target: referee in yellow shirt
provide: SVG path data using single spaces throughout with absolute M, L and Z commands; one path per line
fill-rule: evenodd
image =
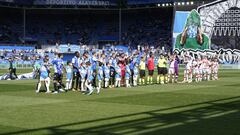
M 158 68 L 157 66 L 158 70 L 157 83 L 160 83 L 161 80 L 161 84 L 164 84 L 164 80 L 167 81 L 167 61 L 163 55 L 161 53 L 158 61 Z
M 146 65 L 144 57 L 142 55 L 141 60 L 139 65 L 140 73 L 139 83 L 140 85 L 143 84 L 144 86 L 145 82 L 145 73 Z

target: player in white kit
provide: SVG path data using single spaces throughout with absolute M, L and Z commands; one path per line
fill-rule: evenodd
M 185 66 L 184 75 L 184 81 L 182 82 L 187 83 L 193 82 L 192 81 L 192 59 L 189 55 L 185 55 L 184 62 Z
M 199 64 L 198 59 L 194 59 L 192 63 L 193 76 L 196 83 L 197 82 L 199 81 Z
M 206 81 L 210 80 L 210 66 L 211 64 L 206 56 L 205 56 L 202 61 L 203 67 L 203 74 L 204 80 L 208 80 Z
M 217 58 L 215 58 L 212 64 L 212 80 L 218 80 L 218 75 L 219 63 Z
M 201 58 L 198 58 L 197 61 L 198 69 L 198 73 L 197 78 L 198 82 L 202 81 L 202 63 Z
M 207 69 L 208 73 L 207 79 L 208 81 L 211 80 L 212 71 L 212 67 L 213 63 L 212 59 L 209 58 L 208 61 L 208 71 Z
M 200 77 L 199 81 L 201 82 L 203 80 L 204 74 L 204 70 L 203 72 L 204 68 L 204 64 L 203 61 L 204 59 L 203 56 L 199 63 L 199 77 Z
M 176 57 L 172 56 L 170 58 L 170 64 L 168 74 L 168 81 L 169 83 L 171 78 L 171 83 L 174 83 L 175 79 L 175 65 L 174 67 L 175 63 L 175 58 Z

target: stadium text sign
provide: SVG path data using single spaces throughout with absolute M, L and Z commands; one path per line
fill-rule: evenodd
M 0 0 L 0 2 L 6 2 L 13 3 L 15 1 L 13 0 Z
M 91 0 L 47 0 L 45 1 L 35 1 L 34 4 L 37 5 L 90 5 L 101 6 L 110 5 L 110 2 L 109 1 L 105 1 Z

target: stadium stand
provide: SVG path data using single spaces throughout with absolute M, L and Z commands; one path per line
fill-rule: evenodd
M 113 10 L 99 11 L 92 11 L 86 10 L 76 11 L 72 10 L 68 11 L 64 10 L 26 10 L 26 34 L 24 39 L 23 34 L 23 21 L 22 12 L 20 12 L 16 9 L 1 9 L 1 18 L 3 18 L 0 24 L 0 43 L 17 44 L 25 43 L 30 44 L 39 44 L 44 45 L 48 44 L 55 45 L 57 42 L 67 44 L 67 43 L 78 44 L 98 44 L 98 41 L 111 41 L 118 42 L 119 26 L 119 19 L 118 12 Z M 135 47 L 140 44 L 146 44 L 152 46 L 156 46 L 160 44 L 167 46 L 171 44 L 171 27 L 170 27 L 172 16 L 171 12 L 168 14 L 162 14 L 162 13 L 172 9 L 138 9 L 129 11 L 125 10 L 122 14 L 122 44 L 134 46 Z

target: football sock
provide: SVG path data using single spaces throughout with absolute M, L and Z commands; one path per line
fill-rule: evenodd
M 57 91 L 58 90 L 57 83 L 55 82 L 53 83 L 54 87 L 54 91 Z
M 150 79 L 150 83 L 153 84 L 153 77 L 151 75 Z
M 98 88 L 101 89 L 101 81 L 99 81 L 98 84 Z
M 70 89 L 69 88 L 69 82 L 66 82 L 66 90 Z
M 40 91 L 41 86 L 41 82 L 39 82 L 38 85 L 37 91 Z
M 49 88 L 50 84 L 50 81 L 46 81 L 45 84 L 46 82 L 46 86 L 47 92 L 50 92 Z

